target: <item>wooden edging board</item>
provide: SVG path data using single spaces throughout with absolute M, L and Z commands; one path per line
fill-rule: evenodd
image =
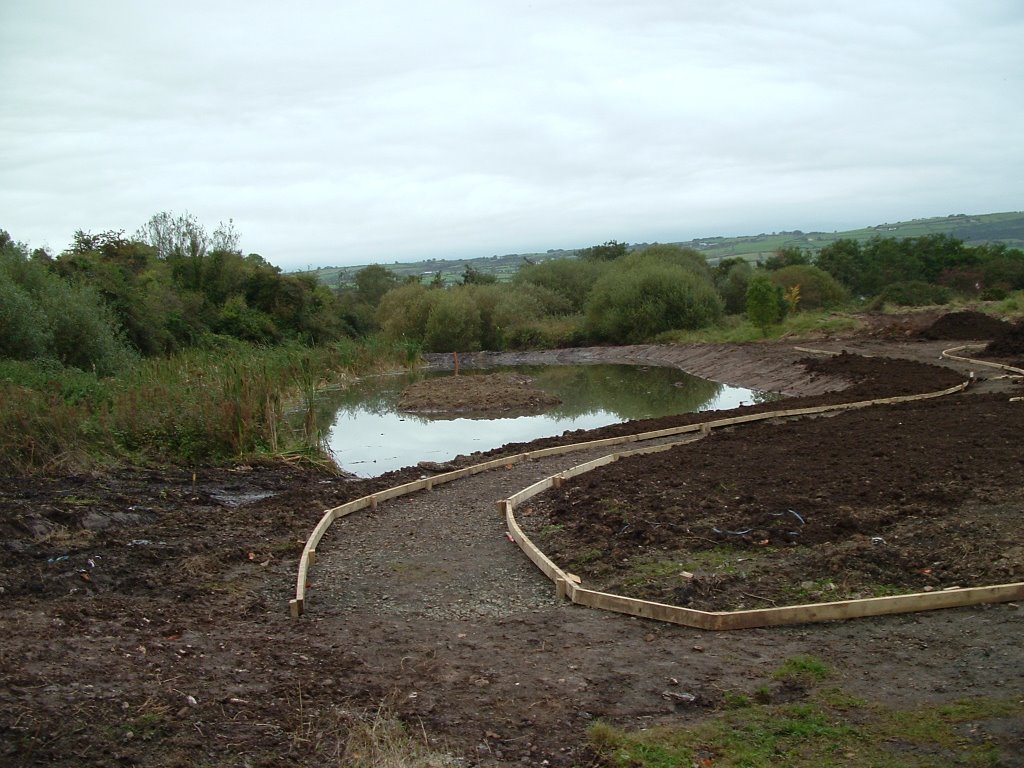
M 557 595 L 579 605 L 706 630 L 728 630 L 808 623 L 931 610 L 1024 599 L 1024 582 L 902 595 L 739 611 L 708 612 L 586 589 L 580 586 L 579 579 L 563 571 L 534 544 L 518 525 L 514 513 L 516 505 L 537 494 L 561 484 L 562 480 L 587 472 L 626 456 L 668 449 L 679 443 L 615 454 L 577 466 L 536 483 L 499 503 L 511 536 L 524 552 L 555 584 Z M 963 390 L 966 383 L 938 393 L 874 401 L 880 403 L 924 399 Z
M 710 434 L 712 429 L 765 420 L 840 411 L 880 404 L 904 402 L 948 395 L 965 389 L 970 382 L 966 381 L 962 384 L 937 392 L 798 409 L 792 409 L 751 414 L 637 434 L 595 440 L 534 450 L 473 465 L 401 485 L 362 497 L 325 511 L 304 545 L 298 565 L 295 595 L 289 602 L 290 615 L 296 619 L 304 613 L 305 591 L 309 585 L 309 568 L 315 564 L 317 546 L 329 527 L 336 519 L 366 508 L 376 509 L 379 502 L 435 487 L 461 478 L 539 458 L 690 433 Z M 581 466 L 594 468 L 628 454 L 610 455 Z M 659 446 L 641 451 L 666 450 L 669 446 Z M 588 471 L 577 467 L 572 470 Z
M 560 484 L 562 480 L 588 472 L 624 457 L 670 449 L 681 442 L 615 454 L 582 464 L 538 482 L 498 503 L 511 537 L 529 558 L 555 585 L 557 595 L 579 605 L 706 630 L 727 630 L 810 623 L 948 608 L 1024 599 L 1024 582 L 902 595 L 739 611 L 708 612 L 592 590 L 580 586 L 578 578 L 566 572 L 543 553 L 522 530 L 515 518 L 514 509 L 517 504 Z
M 967 363 L 1004 370 L 1020 375 L 1024 375 L 1024 369 L 1008 365 L 982 360 L 955 355 L 953 353 L 974 347 L 980 347 L 985 345 L 973 344 L 968 344 L 955 347 L 945 350 L 940 355 L 945 358 Z

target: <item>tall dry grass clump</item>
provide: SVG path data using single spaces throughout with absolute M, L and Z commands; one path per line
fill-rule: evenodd
M 407 350 L 401 345 L 346 341 L 321 347 L 306 347 L 298 344 L 264 347 L 235 343 L 204 349 L 190 349 L 167 357 L 144 360 L 109 378 L 52 363 L 13 361 L 0 361 L 0 466 L 22 473 L 44 468 L 121 462 L 189 464 L 214 463 L 252 456 L 323 458 L 324 445 L 313 405 L 321 388 L 345 376 L 399 367 L 407 363 Z M 292 427 L 285 413 L 290 402 L 306 416 L 298 427 Z

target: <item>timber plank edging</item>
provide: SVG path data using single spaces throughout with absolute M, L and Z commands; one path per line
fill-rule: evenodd
M 1024 599 L 1024 582 L 966 588 L 952 588 L 941 591 L 737 611 L 703 611 L 584 588 L 571 579 L 526 536 L 515 519 L 514 505 L 555 486 L 555 477 L 583 474 L 575 467 L 559 475 L 552 476 L 532 485 L 498 504 L 504 511 L 510 534 L 531 561 L 555 583 L 557 595 L 583 606 L 705 630 L 728 630 L 810 623 L 941 609 Z M 616 460 L 624 456 L 650 453 L 649 448 L 614 455 Z M 658 449 L 667 449 L 683 443 L 676 443 Z
M 534 563 L 545 562 L 541 570 L 555 582 L 557 595 L 580 605 L 695 628 L 718 631 L 809 623 L 941 609 L 1024 599 L 1024 582 L 966 588 L 952 588 L 940 591 L 738 611 L 709 612 L 587 589 L 570 580 L 520 529 L 514 515 L 515 505 L 555 485 L 555 478 L 566 478 L 582 474 L 605 464 L 593 461 L 573 468 L 532 485 L 502 503 L 513 539 Z M 970 381 L 943 391 L 846 404 L 846 408 L 929 399 L 962 391 Z M 614 462 L 626 456 L 653 452 L 649 447 L 611 455 Z M 653 447 L 657 450 L 666 450 L 681 443 Z M 788 413 L 796 416 L 799 411 L 812 412 L 819 409 L 799 409 Z
M 1024 369 L 1009 365 L 982 360 L 955 355 L 952 353 L 975 347 L 980 347 L 985 346 L 978 344 L 968 344 L 951 348 L 943 351 L 940 356 L 948 359 L 1004 370 L 1020 375 L 1024 375 Z

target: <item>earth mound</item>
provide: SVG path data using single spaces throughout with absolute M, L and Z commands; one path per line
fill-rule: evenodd
M 807 358 L 801 362 L 811 377 L 821 376 L 844 379 L 850 382 L 851 386 L 843 390 L 841 398 L 847 400 L 881 398 L 917 393 L 924 391 L 944 389 L 961 383 L 962 377 L 951 369 L 941 368 L 933 365 L 906 360 L 867 357 L 844 352 L 838 355 L 816 358 Z
M 399 410 L 412 413 L 502 413 L 507 412 L 528 413 L 539 413 L 561 403 L 560 399 L 532 385 L 532 379 L 524 375 L 508 373 L 459 376 L 426 379 L 412 384 L 404 390 L 399 401 Z
M 1019 545 L 1021 491 L 1011 480 L 1020 470 L 1019 434 L 1024 424 L 1024 409 L 1001 395 L 977 395 L 907 403 L 795 422 L 759 424 L 715 433 L 695 447 L 681 446 L 662 453 L 627 458 L 575 478 L 532 499 L 523 516 L 523 525 L 550 557 L 581 577 L 589 588 L 704 610 L 735 610 L 1019 581 L 1024 573 L 1024 550 Z
M 1006 328 L 984 349 L 984 354 L 996 357 L 1012 357 L 1024 354 L 1024 319 Z
M 919 337 L 930 340 L 960 340 L 989 339 L 998 337 L 1007 330 L 1008 324 L 1004 321 L 976 311 L 966 310 L 945 314 L 940 317 L 928 327 L 919 333 Z

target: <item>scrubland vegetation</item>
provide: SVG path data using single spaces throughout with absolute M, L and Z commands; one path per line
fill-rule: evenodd
M 0 415 L 0 464 L 24 471 L 66 462 L 217 462 L 241 456 L 318 456 L 318 436 L 312 418 L 303 418 L 318 387 L 349 374 L 412 363 L 420 352 L 520 349 L 662 341 L 735 341 L 850 327 L 849 311 L 981 300 L 1002 301 L 994 309 L 1020 313 L 1024 286 L 1024 252 L 996 242 L 972 247 L 944 234 L 907 238 L 839 239 L 816 252 L 786 246 L 761 264 L 732 257 L 711 268 L 699 252 L 673 244 L 631 249 L 615 240 L 576 252 L 575 257 L 522 265 L 509 284 L 467 265 L 458 285 L 397 275 L 383 266 L 364 267 L 345 288 L 330 289 L 308 274 L 284 274 L 257 254 L 243 255 L 232 223 L 208 232 L 193 216 L 161 213 L 129 237 L 122 232 L 76 233 L 71 247 L 57 255 L 19 243 L 0 230 L 0 391 L 6 406 Z
M 401 345 L 359 338 L 339 296 L 307 276 L 285 275 L 255 254 L 241 255 L 231 226 L 221 226 L 210 236 L 192 217 L 160 214 L 130 239 L 115 231 L 96 235 L 77 232 L 72 247 L 56 257 L 15 242 L 0 231 L 0 400 L 0 465 L 16 472 L 48 467 L 125 461 L 133 463 L 214 463 L 242 456 L 321 458 L 319 435 L 311 418 L 313 394 L 325 381 L 381 367 L 404 365 L 410 353 Z

